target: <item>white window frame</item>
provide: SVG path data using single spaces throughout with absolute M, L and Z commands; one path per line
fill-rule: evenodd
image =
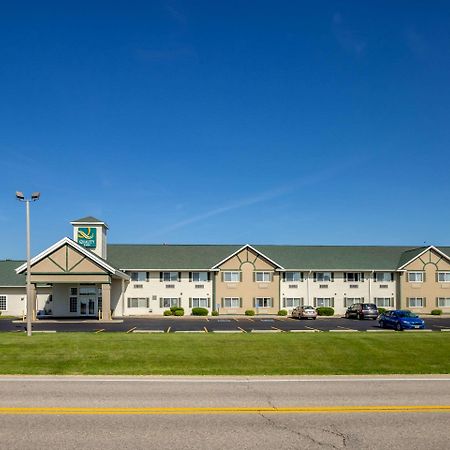
M 449 272 L 442 271 L 438 272 L 438 282 L 441 283 L 450 283 L 450 272 Z M 441 275 L 443 275 L 443 280 L 440 279 Z M 448 279 L 445 279 L 446 278 Z
M 356 303 L 363 303 L 363 298 L 361 297 L 344 297 L 344 307 L 348 308 L 350 306 Z
M 388 308 L 392 307 L 393 305 L 392 306 L 393 299 L 390 297 L 375 297 L 374 300 L 374 302 L 377 307 Z
M 176 306 L 178 306 L 179 302 L 179 298 L 169 297 L 164 297 L 163 296 L 162 301 L 163 308 L 170 308 Z
M 450 297 L 438 297 L 437 300 L 437 306 L 440 307 L 446 308 L 450 307 Z
M 345 272 L 346 276 L 346 281 L 350 283 L 357 283 L 362 282 L 362 276 L 363 276 L 362 272 Z
M 240 308 L 240 298 L 238 297 L 224 297 L 223 300 L 223 308 Z
M 165 282 L 178 282 L 179 280 L 179 272 L 171 271 L 163 271 L 162 274 L 162 281 Z
M 8 309 L 8 296 L 5 294 L 0 294 L 0 311 L 7 311 Z M 2 307 L 2 302 L 4 305 L 4 307 Z
M 423 283 L 424 277 L 424 272 L 420 271 L 410 271 L 412 272 L 408 272 L 408 282 L 415 283 Z M 411 279 L 413 277 L 411 277 L 413 274 L 415 279 L 418 275 L 420 275 L 420 280 L 414 279 L 415 280 Z
M 255 274 L 255 280 L 256 282 L 267 283 L 272 281 L 272 273 L 268 271 L 256 271 Z
M 149 298 L 147 297 L 128 297 L 127 300 L 127 308 L 131 309 L 140 308 L 149 308 Z
M 130 272 L 131 281 L 136 282 L 146 282 L 147 280 L 147 272 L 145 271 L 134 271 Z
M 303 298 L 291 297 L 286 297 L 288 298 L 284 298 L 284 307 L 287 308 L 293 308 L 301 306 L 304 306 L 304 302 Z
M 319 297 L 321 298 L 316 298 L 316 307 L 331 307 L 332 303 L 332 298 L 330 297 Z
M 375 279 L 378 284 L 378 282 L 382 283 L 391 282 L 393 281 L 393 276 L 392 272 L 375 272 Z M 388 279 L 385 279 L 385 276 L 388 275 Z M 380 276 L 383 275 L 383 276 L 381 279 Z
M 208 280 L 208 272 L 204 271 L 193 271 L 191 277 L 192 275 L 192 282 L 200 283 L 207 282 Z M 203 276 L 200 274 L 204 274 Z
M 239 271 L 224 271 L 223 274 L 223 281 L 227 283 L 236 283 L 241 282 L 241 272 Z M 231 279 L 227 280 L 227 276 L 231 277 L 229 278 Z M 233 278 L 237 278 L 238 279 L 233 279 Z
M 194 298 L 192 298 L 192 308 L 208 308 L 208 298 L 198 297 Z
M 332 272 L 328 271 L 324 272 L 316 272 L 316 282 L 320 282 L 324 283 L 328 282 L 332 282 Z
M 285 271 L 284 281 L 289 283 L 302 282 L 303 280 L 303 273 L 299 271 L 287 271 L 286 273 Z M 288 276 L 291 275 L 291 277 Z
M 256 297 L 255 300 L 255 307 L 258 308 L 271 308 L 272 306 L 272 297 Z
M 423 308 L 424 306 L 424 298 L 422 297 L 412 297 L 408 298 L 408 307 L 413 308 Z

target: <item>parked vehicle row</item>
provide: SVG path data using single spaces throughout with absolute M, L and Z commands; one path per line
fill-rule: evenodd
M 399 331 L 406 329 L 425 329 L 425 322 L 419 316 L 408 310 L 396 310 L 386 311 L 380 314 L 376 305 L 368 303 L 357 303 L 348 307 L 344 318 L 355 318 L 361 320 L 367 319 L 378 320 L 380 328 L 392 328 Z M 304 319 L 316 319 L 318 314 L 316 309 L 312 306 L 300 306 L 293 309 L 291 315 L 293 318 Z

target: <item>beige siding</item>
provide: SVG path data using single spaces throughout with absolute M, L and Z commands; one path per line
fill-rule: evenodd
M 219 306 L 220 314 L 242 314 L 248 309 L 256 310 L 254 303 L 254 299 L 258 297 L 268 297 L 272 299 L 272 308 L 260 308 L 257 312 L 262 314 L 266 313 L 271 314 L 276 313 L 280 308 L 279 296 L 280 284 L 280 274 L 275 271 L 275 266 L 257 253 L 250 249 L 244 249 L 240 253 L 226 261 L 219 267 L 220 271 L 215 274 L 216 280 L 216 304 Z M 241 272 L 241 281 L 234 283 L 223 281 L 223 271 L 237 271 Z M 227 308 L 223 307 L 223 299 L 228 297 L 233 297 L 242 299 L 242 307 L 236 308 Z M 270 272 L 272 277 L 270 282 L 256 282 L 254 277 L 255 271 L 263 271 Z

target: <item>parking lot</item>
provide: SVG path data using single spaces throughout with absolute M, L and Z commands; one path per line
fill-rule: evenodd
M 363 331 L 374 332 L 393 332 L 389 330 L 381 330 L 376 320 L 355 320 L 336 317 L 325 317 L 314 320 L 301 320 L 284 317 L 273 316 L 265 317 L 220 316 L 216 317 L 196 317 L 189 316 L 183 317 L 126 318 L 121 321 L 109 323 L 101 323 L 94 320 L 44 320 L 33 325 L 33 330 L 37 332 L 132 332 L 136 333 L 153 332 L 205 332 L 223 333 L 298 332 L 359 332 Z M 435 332 L 444 331 L 450 331 L 450 317 L 426 317 L 425 322 L 425 329 L 417 332 L 431 331 Z M 25 331 L 26 322 L 11 321 L 3 319 L 0 323 L 0 331 L 13 332 Z

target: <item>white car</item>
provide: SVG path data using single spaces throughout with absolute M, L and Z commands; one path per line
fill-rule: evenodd
M 294 318 L 303 319 L 301 318 L 308 319 L 313 319 L 315 320 L 318 314 L 315 308 L 311 306 L 300 306 L 293 309 L 291 315 Z

